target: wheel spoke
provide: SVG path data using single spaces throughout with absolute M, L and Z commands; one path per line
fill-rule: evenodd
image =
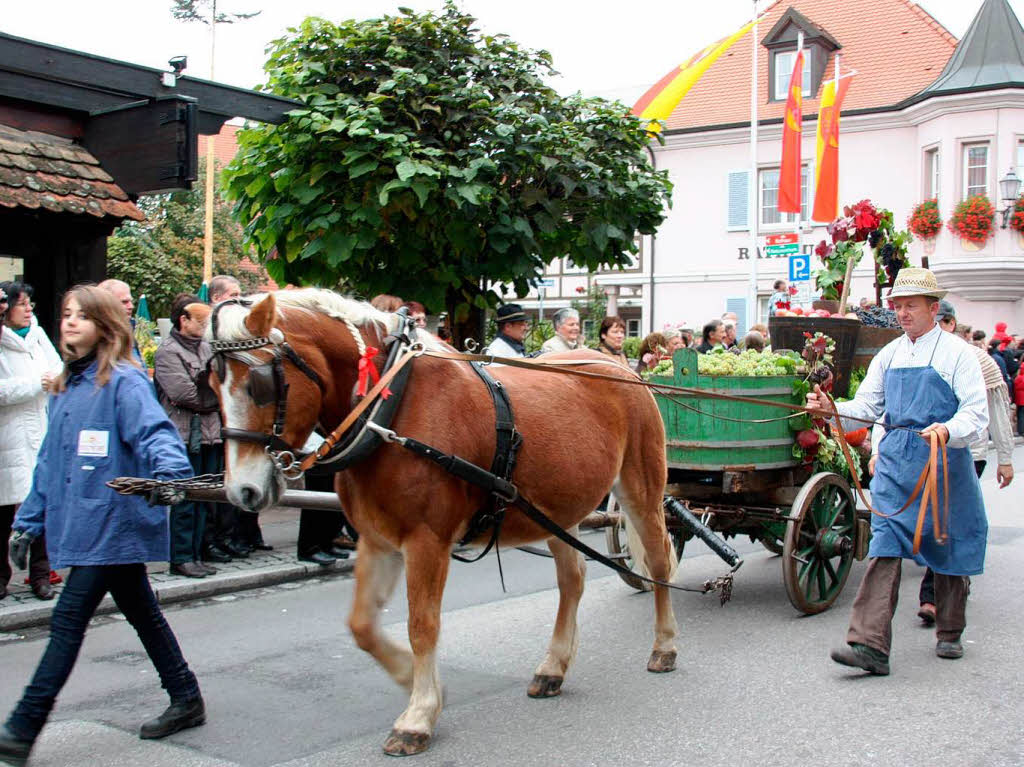
M 812 593 L 815 581 L 816 575 L 820 566 L 819 560 L 815 559 L 810 561 L 810 566 L 808 569 L 806 580 L 803 581 L 803 588 L 805 596 L 808 600 L 812 600 Z
M 827 560 L 821 559 L 823 560 L 819 560 L 819 567 L 816 573 L 819 595 L 819 600 L 823 600 L 826 598 L 827 590 L 825 575 L 825 565 L 827 565 Z
M 822 562 L 825 569 L 832 585 L 834 585 L 839 582 L 839 578 L 831 563 L 829 559 L 823 559 Z

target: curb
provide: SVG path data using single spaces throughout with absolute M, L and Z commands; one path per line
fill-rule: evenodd
M 355 559 L 349 558 L 329 567 L 303 563 L 287 564 L 241 572 L 219 574 L 200 579 L 186 579 L 154 584 L 153 589 L 159 605 L 167 605 L 190 601 L 315 577 L 328 577 L 350 573 L 354 567 Z M 5 610 L 0 610 L 0 632 L 41 626 L 49 624 L 54 602 L 37 605 L 18 606 Z M 106 615 L 119 611 L 108 593 L 96 609 L 94 616 Z

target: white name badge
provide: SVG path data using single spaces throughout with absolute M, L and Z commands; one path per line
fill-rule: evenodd
M 109 432 L 96 430 L 83 430 L 79 432 L 78 449 L 78 456 L 101 457 L 107 457 L 108 453 L 109 439 Z

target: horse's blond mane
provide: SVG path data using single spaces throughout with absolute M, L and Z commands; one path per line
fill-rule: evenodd
M 325 315 L 339 320 L 352 328 L 361 327 L 391 332 L 398 328 L 399 320 L 398 315 L 378 310 L 367 302 L 343 296 L 329 290 L 313 288 L 282 290 L 273 292 L 277 305 L 278 316 L 283 319 L 288 309 Z M 243 323 L 251 308 L 235 304 L 222 307 L 218 313 L 217 340 L 242 340 L 254 337 Z M 443 348 L 440 342 L 430 334 L 421 333 L 419 339 L 429 348 Z M 247 297 L 255 306 L 270 294 L 260 294 Z M 212 338 L 212 328 L 208 324 L 205 335 L 208 341 Z M 362 344 L 356 333 L 358 343 Z

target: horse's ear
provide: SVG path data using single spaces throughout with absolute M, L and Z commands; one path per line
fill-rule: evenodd
M 266 298 L 255 305 L 244 320 L 245 327 L 254 337 L 262 337 L 267 336 L 274 325 L 276 314 L 276 301 L 274 296 L 271 292 Z

